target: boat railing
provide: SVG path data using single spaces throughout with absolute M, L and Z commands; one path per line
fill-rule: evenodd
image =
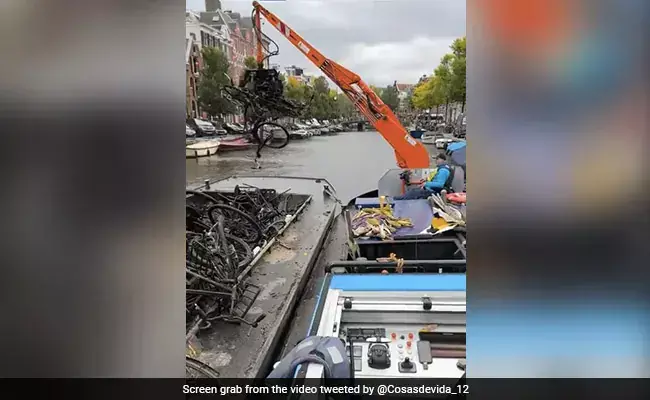
M 325 268 L 325 272 L 334 274 L 341 273 L 466 273 L 466 259 L 458 260 L 413 260 L 391 261 L 384 262 L 363 260 L 361 261 L 341 261 L 328 264 Z

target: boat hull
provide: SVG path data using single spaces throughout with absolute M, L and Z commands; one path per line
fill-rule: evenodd
M 220 146 L 218 142 L 213 144 L 195 144 L 186 146 L 186 158 L 195 158 L 208 157 L 216 154 Z
M 250 149 L 256 145 L 243 138 L 237 138 L 235 139 L 229 139 L 220 141 L 218 152 L 222 152 L 244 150 Z

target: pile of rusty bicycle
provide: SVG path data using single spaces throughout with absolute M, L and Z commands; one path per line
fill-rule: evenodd
M 220 321 L 235 323 L 243 323 L 255 326 L 264 318 L 264 313 L 252 321 L 245 318 L 260 292 L 260 287 L 247 282 L 255 258 L 265 243 L 278 234 L 286 224 L 287 207 L 283 206 L 280 195 L 273 190 L 250 187 L 236 187 L 233 193 L 186 191 L 186 337 L 189 341 L 197 332 L 211 328 L 215 322 Z

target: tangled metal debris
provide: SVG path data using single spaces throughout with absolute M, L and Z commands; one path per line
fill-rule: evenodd
M 252 135 L 254 141 L 258 144 L 257 157 L 260 157 L 261 149 L 266 146 L 273 148 L 281 148 L 287 146 L 289 139 L 289 134 L 286 127 L 276 122 L 279 118 L 290 117 L 298 117 L 302 113 L 306 106 L 285 98 L 283 94 L 283 85 L 278 70 L 261 68 L 246 71 L 243 79 L 239 86 L 227 85 L 221 89 L 224 97 L 240 107 L 243 111 L 245 132 Z
M 255 326 L 265 317 L 264 313 L 251 322 L 245 318 L 260 292 L 260 288 L 247 282 L 253 260 L 262 246 L 279 233 L 285 225 L 291 212 L 286 196 L 273 190 L 237 186 L 232 193 L 187 191 L 186 212 L 186 336 L 189 341 L 199 330 L 208 329 L 217 321 L 244 323 Z
M 207 378 L 216 379 L 220 376 L 218 372 L 206 364 L 190 357 L 186 357 L 186 378 L 192 379 L 201 378 Z

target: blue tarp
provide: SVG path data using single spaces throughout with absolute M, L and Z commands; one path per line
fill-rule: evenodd
M 466 147 L 466 142 L 452 142 L 447 146 L 447 150 L 450 152 L 451 152 L 455 151 L 464 147 Z
M 433 217 L 433 210 L 428 200 L 424 199 L 420 199 L 416 200 L 394 200 L 393 215 L 399 218 L 410 218 L 414 227 L 398 229 L 392 236 L 396 237 L 414 235 L 420 234 L 424 230 L 431 226 L 431 222 Z
M 466 165 L 466 146 L 464 146 L 459 149 L 457 149 L 451 152 L 451 162 L 457 165 L 464 166 Z
M 406 227 L 398 229 L 393 235 L 393 237 L 407 236 L 420 234 L 424 230 L 430 227 L 433 216 L 433 212 L 429 201 L 425 199 L 419 199 L 415 200 L 400 200 L 386 201 L 393 206 L 393 216 L 400 218 L 410 218 L 414 227 Z M 358 198 L 355 202 L 356 208 L 379 208 L 379 198 Z

